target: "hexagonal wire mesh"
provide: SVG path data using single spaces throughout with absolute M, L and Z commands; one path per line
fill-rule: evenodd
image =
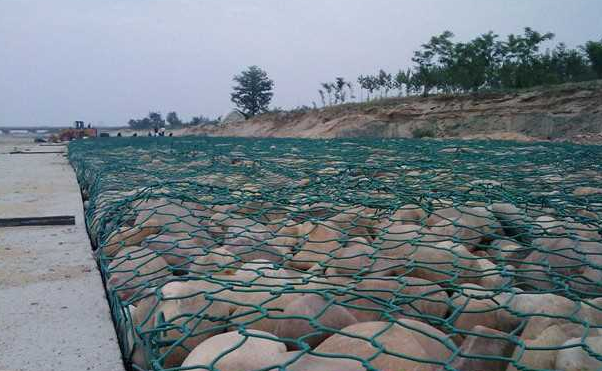
M 124 356 L 135 370 L 387 370 L 489 370 L 598 369 L 602 364 L 602 265 L 601 223 L 602 203 L 602 147 L 553 144 L 396 140 L 325 140 L 196 138 L 127 138 L 72 142 L 68 150 L 86 201 L 86 220 L 106 285 Z

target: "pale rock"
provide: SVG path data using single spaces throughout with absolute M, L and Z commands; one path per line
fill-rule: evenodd
M 342 334 L 336 334 L 330 337 L 320 344 L 315 350 L 321 354 L 344 354 L 358 357 L 365 360 L 370 359 L 370 365 L 375 369 L 382 371 L 416 370 L 425 371 L 433 371 L 437 370 L 437 365 L 426 361 L 438 361 L 444 363 L 449 361 L 452 353 L 446 344 L 451 344 L 446 335 L 434 328 L 421 322 L 406 319 L 402 319 L 398 323 L 378 322 L 366 322 L 353 325 L 341 330 Z M 373 345 L 374 341 L 389 353 L 382 353 Z M 390 353 L 396 353 L 417 359 L 413 360 L 396 356 Z M 347 336 L 343 334 L 350 334 L 354 337 Z M 379 353 L 376 357 L 372 356 Z

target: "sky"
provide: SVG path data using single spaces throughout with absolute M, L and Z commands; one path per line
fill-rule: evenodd
M 572 47 L 602 38 L 602 0 L 593 0 L 0 0 L 0 126 L 66 125 L 80 119 L 101 126 L 126 124 L 129 118 L 142 118 L 150 111 L 176 111 L 184 121 L 200 114 L 212 117 L 224 116 L 234 107 L 230 100 L 233 76 L 250 65 L 260 65 L 275 82 L 273 107 L 290 108 L 319 102 L 318 90 L 320 82 L 331 81 L 338 75 L 355 81 L 357 75 L 375 73 L 381 68 L 392 72 L 410 67 L 412 54 L 433 35 L 449 30 L 455 33 L 457 41 L 464 41 L 490 30 L 502 35 L 521 32 L 526 25 L 543 32 L 555 32 L 557 42 L 561 41 Z

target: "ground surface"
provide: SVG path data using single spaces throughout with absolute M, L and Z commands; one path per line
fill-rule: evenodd
M 474 95 L 461 95 L 422 97 L 411 97 L 380 99 L 360 104 L 355 103 L 328 107 L 324 109 L 303 109 L 264 114 L 243 122 L 195 127 L 188 130 L 191 134 L 215 136 L 305 138 L 330 138 L 375 137 L 393 138 L 430 137 L 466 139 L 484 139 L 530 141 L 567 141 L 596 144 L 602 143 L 602 80 L 589 82 L 537 88 L 524 91 L 482 93 Z
M 83 218 L 82 204 L 77 183 L 72 169 L 63 154 L 9 155 L 13 149 L 57 152 L 65 147 L 35 147 L 30 139 L 0 138 L 0 218 L 33 216 L 76 215 L 76 225 L 65 227 L 34 227 L 0 228 L 0 335 L 0 370 L 58 370 L 67 371 L 94 370 L 103 371 L 124 370 L 100 275 L 92 256 Z

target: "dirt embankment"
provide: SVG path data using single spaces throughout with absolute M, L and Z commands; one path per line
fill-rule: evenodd
M 432 136 L 444 138 L 480 138 L 526 140 L 568 140 L 582 142 L 602 143 L 602 80 L 592 82 L 571 84 L 511 93 L 481 93 L 473 95 L 393 98 L 358 104 L 349 104 L 302 112 L 270 113 L 242 122 L 190 129 L 189 134 L 217 136 L 273 137 L 320 138 L 355 137 L 399 137 Z

